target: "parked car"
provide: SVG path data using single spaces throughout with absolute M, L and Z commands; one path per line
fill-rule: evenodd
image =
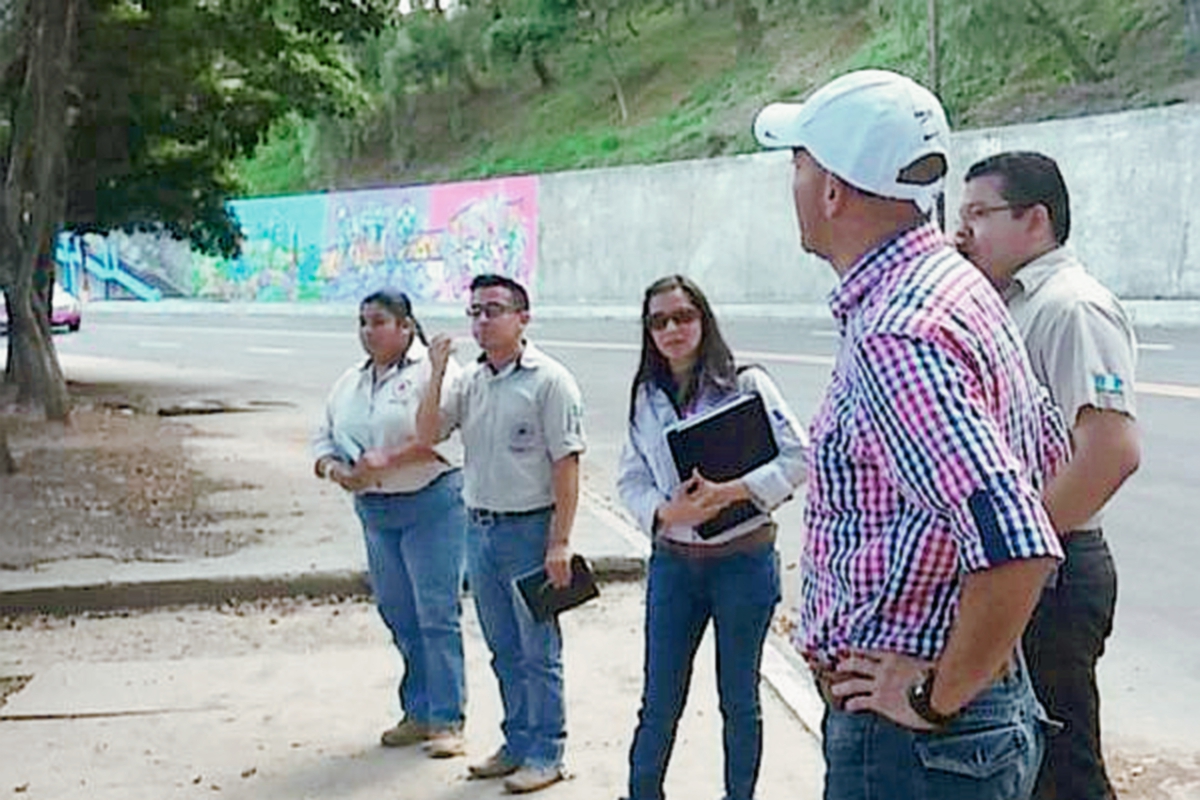
M 82 305 L 77 298 L 56 282 L 53 288 L 52 301 L 51 322 L 52 328 L 64 328 L 73 332 L 80 330 L 82 319 Z M 7 309 L 5 302 L 0 302 L 0 330 L 7 331 L 8 327 Z

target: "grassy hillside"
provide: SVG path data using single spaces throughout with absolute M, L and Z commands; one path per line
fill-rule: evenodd
M 755 150 L 749 129 L 755 111 L 768 101 L 801 97 L 832 76 L 856 67 L 886 66 L 928 83 L 925 0 L 777 0 L 760 8 L 763 39 L 754 54 L 739 57 L 737 27 L 732 6 L 702 4 L 648 7 L 633 16 L 613 54 L 629 114 L 623 121 L 600 47 L 575 42 L 547 58 L 555 82 L 543 89 L 528 63 L 484 62 L 475 67 L 473 92 L 451 83 L 415 90 L 401 79 L 392 96 L 385 92 L 355 121 L 293 121 L 277 127 L 272 137 L 239 171 L 254 194 L 416 183 L 728 155 Z M 955 128 L 998 125 L 1200 99 L 1195 38 L 1189 38 L 1184 3 L 1177 0 L 940 0 L 940 90 Z M 819 13 L 819 8 L 849 7 L 853 12 Z M 1051 16 L 1039 19 L 1036 9 L 1046 8 Z

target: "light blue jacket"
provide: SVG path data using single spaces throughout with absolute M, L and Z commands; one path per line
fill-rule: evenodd
M 645 533 L 652 535 L 654 512 L 681 482 L 666 439 L 665 430 L 680 419 L 669 397 L 662 388 L 644 383 L 637 390 L 633 417 L 619 463 L 617 486 L 622 501 Z M 658 535 L 678 542 L 707 545 L 722 544 L 762 525 L 771 511 L 790 498 L 805 478 L 808 437 L 771 379 L 763 369 L 751 367 L 738 374 L 740 393 L 758 392 L 762 397 L 772 424 L 779 451 L 778 457 L 742 477 L 755 503 L 764 513 L 710 539 L 701 539 L 690 526 L 673 526 L 659 530 Z M 723 395 L 707 386 L 690 414 L 699 414 L 730 401 L 737 394 Z

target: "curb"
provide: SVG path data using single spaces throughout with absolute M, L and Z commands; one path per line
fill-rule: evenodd
M 345 570 L 268 576 L 202 578 L 64 586 L 60 585 L 0 592 L 0 616 L 15 616 L 27 614 L 46 614 L 60 616 L 90 612 L 106 612 L 192 605 L 220 605 L 225 603 L 291 597 L 369 597 L 370 588 L 366 572 L 354 570 Z M 593 567 L 599 581 L 609 583 L 641 580 L 645 572 L 645 561 L 639 557 L 608 556 L 593 559 Z

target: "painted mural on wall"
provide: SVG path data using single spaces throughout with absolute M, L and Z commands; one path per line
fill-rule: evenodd
M 384 286 L 399 289 L 420 301 L 461 301 L 473 276 L 489 271 L 506 275 L 533 289 L 537 249 L 537 177 L 517 177 L 493 180 L 396 189 L 369 190 L 242 200 L 230 203 L 243 228 L 242 256 L 234 260 L 194 257 L 192 295 L 225 300 L 256 301 L 355 301 Z

